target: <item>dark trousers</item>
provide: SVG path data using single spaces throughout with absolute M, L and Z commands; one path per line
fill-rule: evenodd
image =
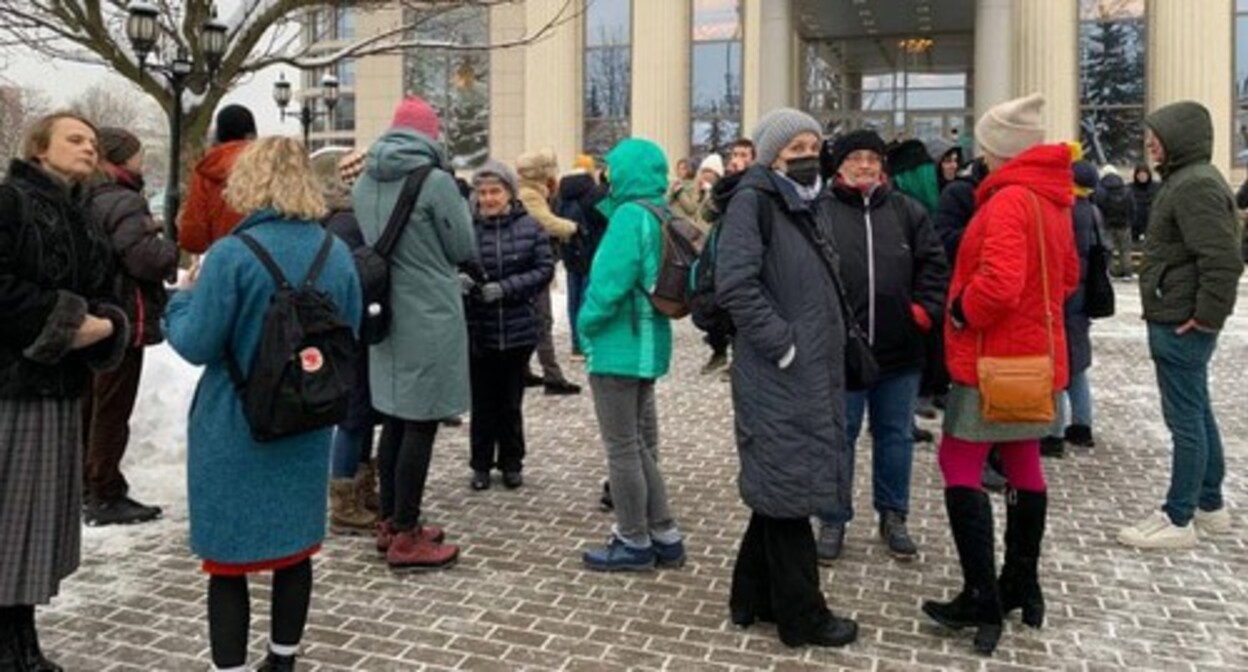
M 209 578 L 208 599 L 209 630 L 212 661 L 217 668 L 239 667 L 245 664 L 250 630 L 250 596 L 247 576 L 228 576 L 214 575 Z M 306 625 L 310 603 L 313 581 L 311 559 L 305 559 L 301 563 L 274 571 L 271 590 L 270 625 L 270 641 L 280 646 L 294 646 L 299 644 Z
M 733 572 L 730 605 L 734 612 L 749 613 L 762 620 L 774 620 L 783 641 L 805 641 L 810 633 L 824 624 L 831 615 L 821 590 L 815 540 L 808 518 L 787 519 L 771 518 L 756 512 L 752 516 L 739 550 Z
M 718 331 L 710 331 L 705 335 L 704 340 L 713 350 L 713 354 L 721 356 L 727 356 L 730 343 L 732 338 L 731 334 Z
M 379 446 L 380 494 L 382 519 L 389 519 L 394 530 L 398 532 L 407 532 L 419 524 L 424 491 L 431 462 L 433 447 L 439 425 L 438 421 L 409 421 L 396 418 L 385 418 Z
M 90 391 L 83 401 L 84 475 L 86 495 L 100 501 L 115 501 L 127 495 L 129 485 L 119 469 L 130 437 L 129 421 L 134 409 L 143 365 L 143 349 L 131 348 L 126 353 L 119 367 L 113 371 L 94 374 Z
M 924 353 L 924 360 L 919 393 L 921 397 L 934 397 L 946 395 L 951 387 L 951 379 L 946 366 L 943 330 L 942 323 L 935 323 L 932 329 L 923 335 Z
M 496 465 L 505 472 L 521 472 L 526 451 L 523 424 L 522 407 L 525 390 L 525 375 L 534 347 L 528 346 L 500 351 L 481 349 L 474 353 L 470 361 L 472 399 L 470 467 L 475 471 L 488 471 Z

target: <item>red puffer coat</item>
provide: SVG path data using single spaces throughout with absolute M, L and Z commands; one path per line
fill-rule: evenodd
M 946 320 L 947 364 L 953 380 L 962 385 L 977 386 L 977 339 L 983 334 L 983 354 L 992 356 L 1035 355 L 1049 351 L 1034 199 L 1039 206 L 1047 244 L 1045 251 L 1049 280 L 1053 347 L 1056 362 L 1054 384 L 1064 390 L 1069 380 L 1067 349 L 1064 334 L 1063 304 L 1079 285 L 1079 264 L 1071 223 L 1071 208 L 1073 203 L 1072 148 L 1064 144 L 1034 146 L 989 175 L 976 191 L 977 210 L 962 239 L 948 296 L 951 316 L 954 302 L 959 301 L 966 324 L 959 330 Z

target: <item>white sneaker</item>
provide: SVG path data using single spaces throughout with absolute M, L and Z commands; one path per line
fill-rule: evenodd
M 1194 519 L 1194 523 L 1199 532 L 1205 534 L 1222 534 L 1230 532 L 1232 524 L 1231 517 L 1227 508 L 1224 506 L 1214 511 L 1205 511 L 1197 509 Z
M 1124 545 L 1149 549 L 1177 549 L 1194 547 L 1198 541 L 1194 524 L 1190 523 L 1184 526 L 1175 526 L 1163 511 L 1158 510 L 1136 525 L 1124 528 L 1118 534 L 1117 541 Z

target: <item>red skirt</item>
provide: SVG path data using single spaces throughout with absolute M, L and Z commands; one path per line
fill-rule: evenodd
M 274 571 L 297 565 L 317 553 L 322 548 L 320 543 L 295 554 L 281 558 L 250 563 L 235 564 L 231 563 L 223 563 L 205 559 L 202 564 L 203 571 L 211 575 L 222 576 L 243 576 L 253 573 L 267 571 Z

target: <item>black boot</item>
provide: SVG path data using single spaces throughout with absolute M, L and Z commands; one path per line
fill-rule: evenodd
M 17 669 L 26 672 L 64 672 L 62 667 L 47 659 L 44 655 L 39 644 L 35 621 L 35 611 L 33 606 L 23 605 L 18 607 L 18 616 L 15 631 L 19 665 Z
M 955 630 L 971 627 L 977 627 L 974 643 L 976 651 L 990 656 L 998 644 L 1003 628 L 1003 617 L 997 591 L 995 567 L 992 512 L 988 496 L 984 491 L 962 487 L 953 487 L 945 490 L 946 507 L 963 574 L 964 584 L 962 592 L 950 602 L 924 601 L 922 611 L 942 626 Z
M 296 656 L 282 656 L 270 651 L 266 658 L 256 672 L 294 672 Z
M 0 607 L 0 672 L 19 672 L 23 669 L 19 664 L 19 646 L 16 633 L 16 624 L 18 607 Z
M 1044 599 L 1038 580 L 1038 563 L 1047 512 L 1047 492 L 1010 490 L 1007 496 L 1007 523 L 1005 535 L 1005 556 L 998 584 L 1003 614 L 1007 615 L 1015 609 L 1022 608 L 1022 622 L 1033 628 L 1040 628 L 1043 624 L 1045 609 Z

